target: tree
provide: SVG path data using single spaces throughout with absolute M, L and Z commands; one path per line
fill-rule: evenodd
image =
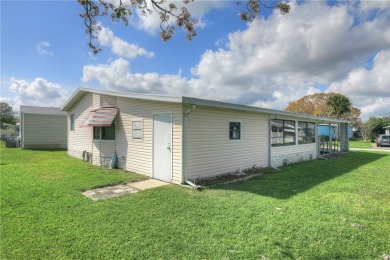
M 86 27 L 86 32 L 89 36 L 89 46 L 95 54 L 101 51 L 97 42 L 99 32 L 102 28 L 98 24 L 96 18 L 109 15 L 112 21 L 121 21 L 128 26 L 129 20 L 137 10 L 143 16 L 147 16 L 153 13 L 153 11 L 158 13 L 161 22 L 160 27 L 161 31 L 160 36 L 163 41 L 167 41 L 173 36 L 175 27 L 169 20 L 172 17 L 175 21 L 176 25 L 181 28 L 186 32 L 186 38 L 191 41 L 196 35 L 194 26 L 199 22 L 195 19 L 193 19 L 189 11 L 185 6 L 195 0 L 182 0 L 184 5 L 179 11 L 175 3 L 164 0 L 118 0 L 115 5 L 109 0 L 101 0 L 97 1 L 91 0 L 77 0 L 85 10 L 80 15 Z M 276 8 L 283 14 L 290 12 L 290 6 L 286 3 L 280 2 L 273 6 L 269 6 L 262 0 L 246 0 L 246 11 L 242 11 L 239 16 L 242 21 L 249 22 L 253 21 L 260 12 L 260 6 L 267 8 Z
M 371 132 L 375 127 L 375 118 L 371 117 L 365 122 L 359 122 L 359 130 L 361 133 L 361 135 L 365 141 L 370 140 Z
M 344 114 L 344 118 L 345 118 L 353 122 L 353 126 L 355 126 L 355 123 L 360 120 L 359 117 L 361 113 L 361 110 L 352 106 L 352 103 L 350 107 L 350 112 Z
M 373 139 L 375 139 L 379 135 L 384 133 L 384 131 L 383 127 L 388 126 L 390 123 L 390 122 L 385 119 L 387 118 L 381 117 L 373 117 L 373 128 L 370 134 L 370 138 Z
M 352 104 L 347 97 L 342 95 L 342 94 L 331 92 L 329 93 L 318 93 L 310 95 L 307 95 L 298 100 L 289 102 L 288 106 L 285 109 L 285 111 L 293 112 L 311 115 L 317 116 L 337 118 L 343 118 L 355 122 L 358 120 L 361 113 L 361 110 L 352 106 Z
M 359 126 L 359 130 L 364 140 L 372 140 L 376 139 L 379 135 L 384 133 L 384 131 L 383 127 L 390 125 L 390 117 L 370 117 L 369 119 L 363 122 L 364 121 L 359 121 L 358 126 Z
M 327 101 L 328 95 L 324 93 L 315 93 L 317 94 L 307 95 L 298 100 L 289 102 L 288 106 L 285 109 L 285 111 L 293 112 L 312 115 L 317 116 L 327 116 L 329 113 L 329 109 L 326 103 Z
M 351 106 L 352 104 L 350 100 L 345 96 L 337 93 L 337 94 L 329 96 L 327 100 L 327 105 L 329 108 L 330 114 L 336 116 L 336 118 L 340 118 L 344 115 L 350 112 L 351 112 Z
M 12 110 L 12 107 L 8 105 L 9 104 L 3 101 L 0 101 L 0 115 L 1 129 L 6 129 L 9 127 L 3 124 L 4 123 L 15 125 L 17 121 L 16 113 Z

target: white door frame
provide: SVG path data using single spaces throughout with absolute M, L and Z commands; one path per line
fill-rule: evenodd
M 170 114 L 170 131 L 171 141 L 170 139 L 171 145 L 170 164 L 170 183 L 173 179 L 173 113 L 172 111 L 169 111 L 165 112 L 153 112 L 152 115 L 152 158 L 152 176 L 150 177 L 154 178 L 154 148 L 154 115 L 161 114 Z

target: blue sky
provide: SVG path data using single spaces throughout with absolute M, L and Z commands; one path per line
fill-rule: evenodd
M 201 20 L 196 30 L 198 34 L 192 42 L 187 41 L 183 32 L 179 28 L 171 41 L 163 42 L 159 39 L 158 20 L 153 14 L 145 20 L 134 15 L 127 28 L 122 24 L 113 23 L 105 18 L 100 21 L 103 27 L 99 40 L 103 51 L 96 56 L 92 56 L 87 46 L 88 39 L 83 22 L 78 15 L 83 10 L 76 1 L 1 1 L 1 99 L 7 101 L 18 111 L 19 105 L 61 106 L 78 87 L 91 87 L 109 90 L 147 93 L 178 96 L 183 95 L 284 110 L 289 102 L 308 94 L 333 91 L 347 95 L 355 106 L 363 111 L 362 117 L 374 116 L 388 116 L 390 112 L 390 26 L 390 1 L 307 1 L 291 2 L 291 13 L 284 16 L 273 10 L 263 9 L 260 17 L 250 24 L 242 23 L 237 16 L 240 9 L 233 1 L 196 1 L 189 6 L 191 13 Z

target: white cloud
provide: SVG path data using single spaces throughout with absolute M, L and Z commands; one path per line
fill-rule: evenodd
M 91 65 L 84 66 L 82 80 L 85 82 L 97 81 L 108 89 L 119 91 L 139 93 L 147 93 L 175 95 L 181 95 L 186 92 L 186 88 L 189 84 L 186 79 L 178 75 L 160 75 L 156 73 L 138 74 L 140 73 L 132 74 L 130 71 L 130 61 L 120 58 L 107 64 Z
M 390 7 L 390 1 L 384 0 L 378 0 L 370 1 L 364 0 L 359 2 L 359 6 L 361 10 L 361 11 L 365 12 L 374 10 L 381 11 L 389 11 Z
M 390 22 L 386 16 L 377 16 L 357 23 L 348 5 L 327 6 L 324 2 L 313 1 L 298 5 L 294 2 L 291 3 L 291 13 L 283 16 L 275 12 L 269 19 L 256 20 L 245 30 L 230 34 L 225 49 L 205 52 L 197 66 L 193 70 L 193 75 L 197 77 L 212 89 L 207 93 L 215 93 L 216 97 L 239 103 L 252 104 L 282 109 L 287 105 L 288 101 L 296 99 L 305 94 L 311 94 L 316 85 L 328 85 L 343 78 L 352 70 L 366 62 L 372 54 L 383 49 L 390 49 Z
M 101 26 L 101 30 L 98 35 L 99 43 L 104 46 L 111 47 L 111 51 L 118 56 L 124 58 L 133 59 L 139 56 L 144 56 L 148 58 L 154 57 L 154 53 L 147 51 L 143 48 L 133 44 L 130 44 L 122 39 L 114 35 L 114 33 L 107 27 L 102 26 L 99 24 Z
M 379 110 L 388 104 L 388 98 L 378 99 L 377 106 L 368 106 L 363 98 L 359 99 L 356 93 L 369 89 L 373 95 L 381 97 L 389 81 L 385 71 L 390 71 L 388 66 L 390 46 L 390 22 L 387 16 L 379 15 L 364 18 L 358 6 L 344 5 L 327 6 L 325 2 L 312 1 L 299 4 L 291 2 L 291 12 L 287 15 L 282 15 L 275 11 L 267 20 L 259 19 L 250 24 L 247 29 L 230 34 L 225 47 L 214 51 L 205 51 L 197 65 L 192 70 L 193 78 L 187 79 L 177 75 L 160 75 L 156 73 L 138 74 L 131 73 L 129 61 L 118 59 L 107 64 L 85 66 L 83 80 L 87 82 L 95 80 L 105 87 L 113 90 L 154 93 L 173 95 L 185 95 L 278 109 L 284 109 L 290 101 L 298 99 L 304 95 L 319 92 L 318 86 L 332 86 L 328 91 L 337 89 L 352 99 L 356 107 L 361 108 L 365 114 Z M 374 53 L 378 53 L 371 71 L 364 71 L 362 67 Z M 359 76 L 369 82 L 369 88 L 362 87 L 353 81 L 359 82 Z M 371 100 L 371 105 L 375 102 Z
M 46 41 L 42 41 L 38 43 L 36 47 L 36 52 L 41 55 L 47 55 L 52 56 L 54 53 L 48 49 L 50 49 L 50 43 Z
M 5 97 L 0 96 L 0 101 L 2 101 L 8 103 L 10 105 L 14 104 L 13 103 L 13 100 L 11 98 Z
M 67 98 L 67 92 L 58 84 L 49 82 L 45 79 L 41 78 L 37 78 L 31 82 L 14 78 L 11 78 L 11 83 L 9 89 L 17 95 L 12 99 L 13 107 L 19 109 L 20 104 L 21 105 L 48 106 L 59 107 L 63 105 Z
M 290 14 L 284 16 L 275 14 L 268 20 L 255 20 L 246 31 L 233 33 L 229 37 L 229 42 L 226 50 L 205 53 L 196 71 L 200 76 L 209 74 L 209 66 L 231 75 L 231 71 L 240 71 L 243 75 L 252 74 L 256 71 L 271 73 L 289 72 L 307 78 L 318 80 L 332 81 L 338 78 L 355 66 L 365 60 L 369 54 L 381 48 L 389 47 L 390 37 L 385 33 L 390 33 L 389 27 L 384 25 L 380 26 L 376 20 L 353 27 L 354 20 L 345 6 L 330 7 L 321 2 L 312 2 L 298 6 L 292 3 L 292 10 Z
M 362 111 L 363 115 L 373 114 L 374 115 L 388 115 L 390 112 L 390 84 L 389 86 L 390 78 L 390 50 L 385 51 L 381 51 L 374 57 L 372 69 L 368 69 L 361 67 L 352 70 L 343 80 L 330 84 L 329 91 L 339 92 L 347 95 L 351 98 L 353 102 L 359 104 Z

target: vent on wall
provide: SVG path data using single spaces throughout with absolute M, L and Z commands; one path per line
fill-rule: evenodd
M 287 163 L 287 159 L 283 159 L 283 165 L 286 165 Z
M 313 159 L 313 155 L 311 153 L 309 157 L 311 161 Z

